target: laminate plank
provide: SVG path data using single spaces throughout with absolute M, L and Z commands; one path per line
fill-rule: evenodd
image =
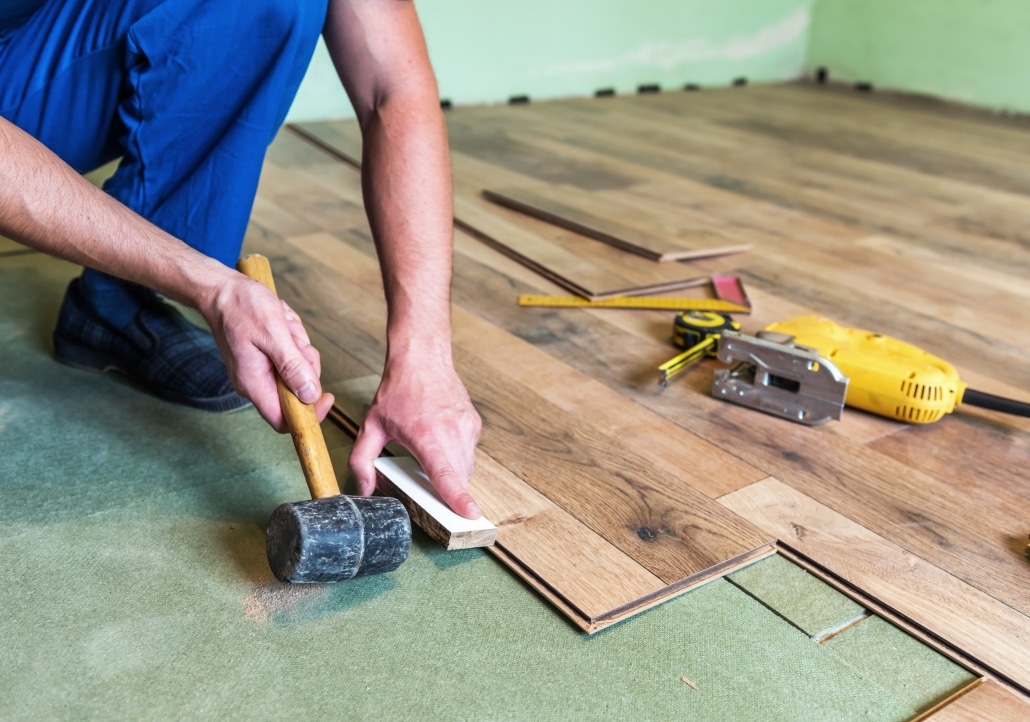
M 1026 535 L 1026 519 L 1030 517 L 1030 502 L 1007 508 L 975 500 L 954 487 L 949 477 L 934 477 L 841 437 L 763 418 L 751 419 L 748 445 L 731 444 L 741 458 L 892 541 L 907 548 L 1025 614 L 1030 614 L 1030 597 L 1026 591 L 1026 557 L 1012 548 L 1011 538 Z M 747 422 L 748 409 L 725 404 L 706 415 L 706 422 L 698 423 L 697 414 L 681 405 L 666 408 L 672 419 L 689 424 L 695 433 L 719 445 L 718 438 L 726 438 L 726 430 Z
M 945 298 L 939 304 L 924 306 L 922 310 L 910 309 L 877 289 L 876 268 L 870 268 L 850 280 L 843 286 L 827 281 L 819 268 L 770 259 L 737 271 L 749 288 L 760 288 L 769 294 L 790 298 L 846 326 L 872 331 L 897 338 L 934 354 L 955 365 L 962 376 L 964 370 L 976 371 L 1006 381 L 1015 386 L 1030 387 L 1030 366 L 1025 363 L 1027 351 L 1023 348 L 1025 333 L 1007 331 L 1014 326 L 1011 314 L 1003 309 L 1019 307 L 1018 296 L 1006 296 L 1001 310 L 976 303 L 962 310 L 947 305 Z M 998 335 L 986 334 L 968 322 L 968 314 L 977 308 L 985 308 L 984 317 L 997 319 L 992 325 Z M 758 323 L 766 324 L 774 320 L 765 316 L 761 309 L 755 308 L 752 315 Z M 918 288 L 920 283 L 912 279 L 908 285 Z M 967 319 L 962 326 L 955 322 L 961 317 Z M 999 298 L 1002 291 L 996 290 L 993 296 Z M 867 278 L 869 286 L 863 286 L 862 280 Z
M 708 239 L 699 236 L 686 242 L 655 235 L 612 219 L 612 213 L 633 217 L 633 211 L 608 199 L 602 200 L 568 187 L 555 187 L 544 189 L 509 188 L 485 189 L 484 196 L 491 201 L 658 262 L 682 261 L 743 252 L 750 249 L 750 244 L 728 245 L 705 243 Z
M 987 680 L 980 685 L 951 701 L 924 718 L 930 722 L 982 722 L 987 719 L 996 722 L 1021 722 L 1030 718 L 1030 699 L 1011 691 L 1001 684 L 993 680 Z
M 789 84 L 779 86 L 756 86 L 745 93 L 713 92 L 692 97 L 689 118 L 683 119 L 682 104 L 674 95 L 656 96 L 632 104 L 635 113 L 668 121 L 700 122 L 723 127 L 758 127 L 751 132 L 791 146 L 800 143 L 794 134 L 804 134 L 803 145 L 831 145 L 833 152 L 864 157 L 880 155 L 893 165 L 906 165 L 936 175 L 959 175 L 962 171 L 979 170 L 971 180 L 980 186 L 1012 175 L 1017 187 L 1027 181 L 1020 170 L 1030 158 L 1021 133 L 1026 126 L 1017 119 L 1002 120 L 984 112 L 963 114 L 957 106 L 939 106 L 929 111 L 904 98 L 877 96 L 862 97 Z M 758 105 L 764 106 L 761 113 L 754 112 Z
M 480 444 L 486 452 L 668 583 L 717 570 L 726 562 L 737 561 L 767 546 L 769 541 L 733 515 L 720 514 L 708 498 L 619 443 L 579 423 L 577 416 L 566 412 L 496 370 L 485 368 L 482 359 L 459 346 L 454 351 L 460 374 L 470 388 L 485 425 Z
M 876 232 L 930 239 L 935 246 L 944 244 L 955 253 L 968 256 L 974 246 L 979 257 L 989 258 L 996 267 L 1013 269 L 1013 262 L 1027 268 L 1025 249 L 1028 241 L 1024 196 L 984 188 L 946 177 L 928 175 L 897 166 L 766 139 L 724 127 L 691 124 L 689 115 L 670 124 L 664 116 L 640 118 L 634 106 L 627 103 L 625 115 L 613 113 L 589 125 L 580 120 L 574 131 L 558 115 L 551 124 L 540 123 L 531 130 L 555 141 L 636 163 L 754 199 L 808 212 Z M 626 133 L 627 124 L 635 128 L 635 133 Z
M 513 136 L 506 128 L 488 137 L 477 134 L 449 133 L 452 149 L 457 153 L 474 157 L 496 166 L 506 168 L 519 174 L 547 184 L 567 185 L 588 190 L 599 190 L 625 188 L 635 182 L 635 178 L 600 168 L 594 163 L 573 161 L 556 163 L 554 157 L 544 150 Z
M 954 145 L 988 154 L 997 154 L 1030 160 L 1030 153 L 1025 144 L 1026 133 L 1030 126 L 1025 116 L 1005 115 L 981 108 L 929 97 L 894 93 L 857 94 L 849 89 L 833 85 L 815 85 L 804 81 L 765 88 L 755 88 L 757 97 L 767 98 L 773 91 L 781 104 L 785 101 L 798 113 L 809 114 L 815 109 L 836 120 L 859 112 L 865 118 L 874 117 L 879 128 L 898 133 L 903 137 L 932 138 L 945 145 Z
M 360 168 L 362 161 L 362 138 L 360 128 L 357 121 L 313 121 L 286 126 L 289 131 L 324 150 L 346 163 L 356 168 Z M 277 138 L 276 143 L 280 142 L 282 134 Z
M 504 219 L 506 226 L 517 227 L 580 259 L 579 264 L 586 264 L 618 279 L 618 287 L 626 289 L 640 288 L 655 289 L 664 286 L 680 286 L 685 279 L 695 278 L 702 271 L 695 271 L 696 264 L 692 262 L 690 271 L 679 264 L 657 264 L 632 252 L 602 243 L 588 237 L 487 201 L 481 192 L 488 186 L 501 184 L 540 188 L 541 184 L 502 167 L 492 165 L 460 153 L 454 153 L 451 160 L 454 172 L 456 201 L 480 210 L 480 217 Z M 455 219 L 462 226 L 476 226 L 460 208 Z M 568 269 L 555 266 L 555 270 L 584 285 L 579 275 L 573 276 Z M 598 287 L 597 296 L 612 296 L 611 288 Z
M 488 517 L 497 520 L 497 540 L 489 551 L 569 617 L 574 624 L 591 634 L 619 620 L 626 609 L 637 608 L 676 593 L 663 582 L 495 461 L 480 448 L 476 454 L 476 471 L 470 483 L 470 490 Z M 345 426 L 355 434 L 380 382 L 377 374 L 336 383 L 331 389 L 336 393 L 335 413 Z M 396 455 L 405 454 L 403 449 L 391 443 L 387 450 Z
M 999 425 L 997 415 L 986 411 L 982 413 L 962 413 L 954 415 L 948 424 L 932 426 L 909 426 L 892 435 L 880 438 L 868 444 L 870 448 L 907 466 L 937 478 L 947 478 L 952 487 L 972 500 L 1002 509 L 1020 509 L 1026 507 L 1027 482 L 1026 473 L 1030 457 L 1030 419 L 1004 419 L 1005 423 L 1021 427 L 1022 433 L 1009 432 Z M 1026 546 L 1026 534 L 1009 539 L 1010 546 L 1018 553 Z M 1030 519 L 1026 519 L 1026 531 L 1030 534 Z
M 1025 164 L 1030 156 L 1024 153 L 1022 160 L 1000 154 L 985 159 L 980 153 L 966 151 L 968 144 L 950 134 L 929 131 L 925 126 L 917 130 L 910 126 L 901 138 L 898 126 L 867 108 L 853 108 L 830 126 L 824 113 L 817 117 L 795 112 L 785 119 L 775 109 L 761 117 L 752 115 L 744 119 L 726 121 L 729 126 L 769 136 L 786 143 L 799 143 L 859 158 L 867 158 L 905 167 L 930 175 L 941 175 L 961 179 L 977 185 L 1025 194 L 1030 192 L 1030 180 L 1025 171 Z
M 517 260 L 546 278 L 566 289 L 589 300 L 602 300 L 611 297 L 658 294 L 708 284 L 707 277 L 676 274 L 678 278 L 652 283 L 632 283 L 623 276 L 595 264 L 581 253 L 574 253 L 505 219 L 498 214 L 458 196 L 455 200 L 455 225 L 477 239 Z
M 1030 283 L 1021 282 L 1013 275 L 987 271 L 972 274 L 960 264 L 948 261 L 930 252 L 905 254 L 903 243 L 894 239 L 876 237 L 859 240 L 847 247 L 828 252 L 816 249 L 789 258 L 779 257 L 776 261 L 789 264 L 796 276 L 805 275 L 844 294 L 881 299 L 880 303 L 903 308 L 911 314 L 943 319 L 957 332 L 983 337 L 1003 339 L 1006 346 L 1024 357 L 1030 353 L 1030 325 L 1013 326 L 1012 311 L 1030 305 Z
M 480 241 L 518 261 L 541 275 L 574 293 L 590 299 L 597 299 L 632 287 L 621 277 L 598 266 L 580 254 L 572 253 L 509 221 L 485 208 L 462 197 L 455 197 L 455 225 Z
M 364 214 L 363 206 L 348 199 L 302 172 L 268 163 L 264 166 L 259 186 L 259 193 L 266 202 L 273 202 L 281 215 L 284 211 L 303 220 L 319 229 L 326 230 L 346 229 L 353 227 Z M 336 163 L 341 169 L 346 170 L 345 166 Z
M 1025 688 L 1030 688 L 1030 627 L 1026 616 L 987 594 L 961 581 L 911 550 L 893 543 L 862 525 L 776 479 L 769 478 L 720 498 L 720 503 L 753 522 L 785 543 L 887 605 L 890 609 L 930 631 L 970 655 L 978 662 L 996 673 L 1001 672 Z
M 711 497 L 717 497 L 765 477 L 761 471 L 720 450 L 686 430 L 649 411 L 591 378 L 572 369 L 531 344 L 509 334 L 497 326 L 476 315 L 476 309 L 455 305 L 452 314 L 455 342 L 466 349 L 474 349 L 484 365 L 496 368 L 578 418 L 578 424 L 592 426 L 639 455 L 647 457 L 666 472 Z

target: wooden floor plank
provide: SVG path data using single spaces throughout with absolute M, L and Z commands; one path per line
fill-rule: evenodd
M 484 195 L 488 200 L 567 229 L 658 262 L 681 261 L 748 251 L 750 244 L 727 245 L 698 234 L 689 239 L 681 239 L 643 230 L 640 223 L 633 222 L 637 217 L 637 210 L 610 200 L 568 187 L 551 187 L 537 188 L 504 187 L 484 189 Z M 612 216 L 623 216 L 618 221 Z
M 945 425 L 907 427 L 897 433 L 874 440 L 868 446 L 875 451 L 936 478 L 947 478 L 952 488 L 969 499 L 1001 509 L 1025 509 L 1027 492 L 1027 465 L 1030 460 L 1030 433 L 1008 433 L 999 426 L 997 418 L 989 412 L 975 413 L 958 413 Z M 1018 556 L 1026 546 L 1026 534 L 1017 533 L 1008 541 Z M 1030 425 L 1030 420 L 1015 419 L 1012 423 L 1024 428 Z M 1026 532 L 1030 535 L 1030 519 L 1025 519 Z
M 498 251 L 506 254 L 564 288 L 589 300 L 600 300 L 619 296 L 657 294 L 706 284 L 708 279 L 678 268 L 664 280 L 636 282 L 627 277 L 624 266 L 621 274 L 591 260 L 588 254 L 573 251 L 565 244 L 556 243 L 545 235 L 525 229 L 525 225 L 506 219 L 499 209 L 492 209 L 463 197 L 456 197 L 455 202 L 455 225 Z
M 982 722 L 987 719 L 996 722 L 1021 722 L 1030 718 L 1030 699 L 1011 691 L 996 681 L 988 680 L 942 707 L 925 719 L 931 722 Z
M 618 610 L 637 608 L 675 593 L 668 585 L 516 476 L 479 449 L 476 456 L 476 471 L 470 483 L 470 491 L 480 504 L 486 516 L 496 521 L 498 529 L 495 545 L 488 550 L 569 617 L 572 622 L 588 633 L 598 631 L 622 618 Z M 380 378 L 374 374 L 333 384 L 330 388 L 336 395 L 335 411 L 354 433 L 371 403 Z M 391 444 L 387 453 L 404 454 L 404 450 Z M 570 568 L 581 573 L 569 573 Z
M 484 364 L 499 370 L 580 419 L 579 424 L 593 426 L 601 433 L 616 439 L 628 449 L 642 456 L 648 456 L 651 461 L 693 488 L 715 498 L 764 477 L 763 473 L 701 440 L 697 436 L 636 404 L 594 380 L 566 366 L 531 344 L 515 338 L 466 309 L 455 307 L 453 317 L 455 339 L 463 348 L 474 349 Z
M 532 126 L 531 130 L 558 142 L 696 181 L 717 189 L 858 226 L 871 233 L 880 232 L 927 240 L 968 255 L 975 246 L 977 254 L 1002 269 L 1016 263 L 1026 269 L 1024 248 L 1028 233 L 1025 222 L 1026 196 L 978 186 L 945 176 L 929 175 L 891 164 L 847 156 L 691 120 L 689 111 L 670 124 L 668 115 L 641 114 L 638 106 L 626 98 L 617 112 L 576 116 L 575 111 L 583 106 L 562 103 L 561 110 L 577 120 L 576 131 L 570 131 L 562 113 L 552 113 Z M 627 124 L 635 126 L 635 133 L 625 133 Z

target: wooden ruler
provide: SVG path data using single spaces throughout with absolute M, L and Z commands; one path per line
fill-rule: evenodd
M 594 301 L 574 296 L 553 296 L 529 294 L 521 294 L 518 298 L 518 305 L 523 306 L 594 308 L 607 308 L 649 310 L 688 311 L 692 310 L 747 314 L 751 312 L 750 308 L 727 300 L 712 299 L 652 297 L 620 297 Z

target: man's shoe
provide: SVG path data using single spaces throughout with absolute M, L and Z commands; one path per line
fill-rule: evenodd
M 250 402 L 235 392 L 216 344 L 211 334 L 190 323 L 180 312 L 149 290 L 141 289 L 141 307 L 131 322 L 120 328 L 106 322 L 91 309 L 80 288 L 80 278 L 70 283 L 60 310 L 53 337 L 55 360 L 73 367 L 100 372 L 114 371 L 124 374 L 155 396 L 174 403 L 214 412 L 229 412 L 249 406 Z

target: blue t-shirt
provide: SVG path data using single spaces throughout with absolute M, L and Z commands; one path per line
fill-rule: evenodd
M 3 0 L 0 4 L 0 41 L 21 25 L 47 1 L 45 0 Z

